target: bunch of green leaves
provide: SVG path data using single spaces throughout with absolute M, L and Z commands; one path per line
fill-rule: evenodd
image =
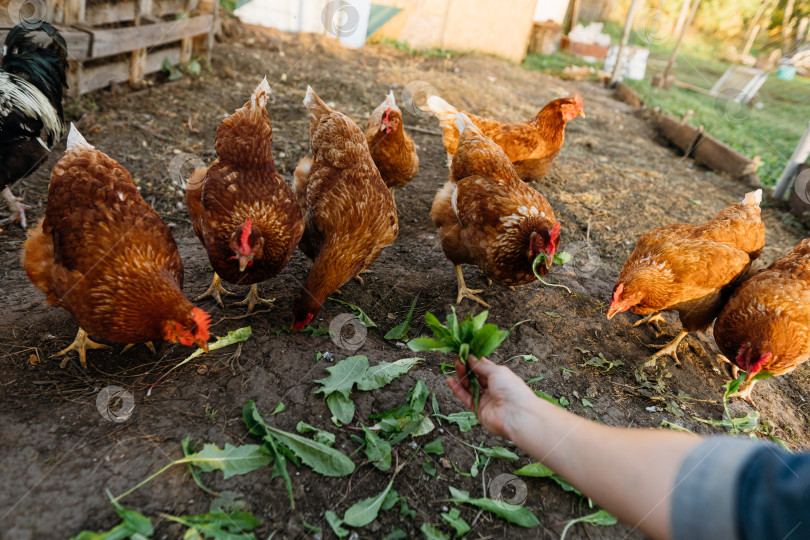
M 468 366 L 467 359 L 470 354 L 480 359 L 488 356 L 500 346 L 518 323 L 508 330 L 500 330 L 496 324 L 485 324 L 489 311 L 483 311 L 475 316 L 468 314 L 460 323 L 453 307 L 451 313 L 446 316 L 446 325 L 442 324 L 432 313 L 428 312 L 424 318 L 436 338 L 421 337 L 410 340 L 407 346 L 413 351 L 439 351 L 445 353 L 456 353 L 465 366 Z M 473 371 L 468 369 L 467 373 L 474 398 L 475 409 L 477 412 L 480 390 L 477 379 Z
M 287 471 L 286 463 L 288 458 L 297 467 L 302 463 L 313 469 L 317 473 L 327 476 L 340 477 L 351 474 L 355 468 L 354 464 L 346 455 L 331 447 L 321 442 L 278 429 L 265 423 L 258 411 L 253 400 L 249 400 L 243 407 L 243 419 L 250 433 L 260 438 L 263 444 L 261 448 L 268 457 L 273 460 L 273 477 L 281 476 L 284 480 L 291 506 L 294 509 L 294 501 L 291 480 Z
M 422 358 L 406 358 L 391 362 L 381 362 L 374 366 L 369 366 L 367 356 L 352 356 L 338 362 L 333 366 L 326 368 L 330 376 L 314 381 L 322 386 L 314 392 L 325 396 L 327 405 L 332 415 L 332 421 L 338 426 L 350 423 L 354 417 L 355 407 L 350 395 L 355 386 L 362 391 L 371 391 L 385 386 L 401 375 L 409 371 Z
M 536 278 L 542 283 L 547 286 L 562 288 L 566 290 L 570 295 L 571 291 L 567 286 L 559 284 L 554 284 L 546 282 L 537 272 L 537 268 L 541 263 L 545 263 L 548 259 L 548 255 L 542 252 L 534 259 L 532 266 L 532 270 Z M 558 264 L 563 265 L 570 261 L 572 257 L 569 253 L 564 251 L 555 254 L 552 260 L 552 264 Z

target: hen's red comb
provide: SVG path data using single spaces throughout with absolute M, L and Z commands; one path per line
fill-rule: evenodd
M 240 238 L 240 242 L 242 250 L 246 252 L 250 251 L 251 247 L 248 242 L 252 229 L 252 218 L 249 216 L 245 222 L 242 229 Z
M 578 111 L 580 111 L 584 109 L 583 101 L 580 95 L 579 94 L 575 94 L 572 98 Z
M 207 341 L 209 338 L 210 315 L 200 309 L 195 307 L 192 311 L 192 317 L 197 326 L 195 337 Z
M 623 283 L 619 283 L 614 291 L 613 298 L 613 302 L 618 302 L 621 300 L 621 296 L 623 291 L 623 287 L 624 287 Z

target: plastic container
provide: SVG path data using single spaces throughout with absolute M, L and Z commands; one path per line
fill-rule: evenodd
M 779 79 L 788 81 L 793 79 L 797 73 L 797 69 L 791 65 L 783 65 L 778 68 L 776 76 Z

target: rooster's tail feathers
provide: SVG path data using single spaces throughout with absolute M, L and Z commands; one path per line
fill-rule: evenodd
M 744 204 L 748 206 L 759 206 L 762 200 L 762 189 L 757 189 L 757 190 L 750 192 L 746 194 L 743 200 Z
M 82 135 L 78 131 L 73 123 L 71 122 L 67 139 L 66 151 L 76 150 L 81 149 L 93 149 L 94 147 L 88 143 Z

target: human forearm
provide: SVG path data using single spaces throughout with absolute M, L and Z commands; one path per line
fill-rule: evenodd
M 597 504 L 627 523 L 656 538 L 669 538 L 671 530 L 670 513 L 670 498 L 680 466 L 687 455 L 702 439 L 687 434 L 660 430 L 632 430 L 605 426 L 577 416 L 538 398 L 525 405 L 525 409 L 506 424 L 506 435 L 533 458 L 542 462 L 594 500 Z

